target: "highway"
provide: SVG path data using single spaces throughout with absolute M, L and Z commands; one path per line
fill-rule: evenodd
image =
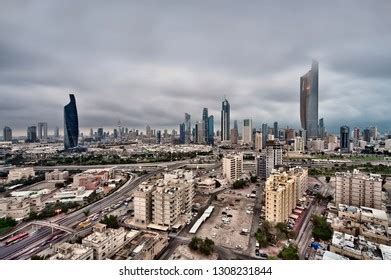
M 89 214 L 94 214 L 105 208 L 125 199 L 127 193 L 131 191 L 143 182 L 163 171 L 165 168 L 161 168 L 140 177 L 136 178 L 131 177 L 125 184 L 113 193 L 94 203 L 69 214 L 54 221 L 61 225 L 71 227 L 76 225 L 86 219 L 84 211 L 89 210 Z M 20 256 L 29 257 L 25 255 L 35 247 L 41 244 L 40 248 L 33 252 L 34 254 L 47 248 L 51 242 L 47 243 L 48 240 L 53 237 L 50 228 L 40 228 L 39 230 L 27 238 L 9 246 L 4 246 L 0 247 L 0 259 L 16 259 Z M 182 162 L 173 164 L 168 167 L 169 170 L 178 168 L 184 164 Z M 55 241 L 58 242 L 59 238 Z

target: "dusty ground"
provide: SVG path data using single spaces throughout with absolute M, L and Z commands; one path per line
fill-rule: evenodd
M 186 245 L 179 245 L 175 250 L 173 254 L 171 255 L 170 260 L 174 259 L 177 260 L 216 260 L 218 256 L 216 252 L 215 252 L 209 256 L 206 256 L 196 251 L 191 251 L 189 247 Z
M 246 210 L 254 206 L 254 199 L 248 198 L 245 196 L 251 192 L 251 187 L 243 190 L 227 190 L 218 196 L 218 200 L 212 203 L 215 207 L 212 214 L 199 229 L 196 236 L 204 238 L 208 237 L 214 241 L 216 245 L 225 246 L 234 249 L 241 249 L 245 250 L 247 248 L 249 240 L 249 235 L 240 235 L 241 229 L 246 229 L 250 230 L 252 219 L 252 213 L 246 213 Z M 223 216 L 222 211 L 233 216 L 230 221 L 225 224 L 222 220 Z M 189 238 L 194 235 L 189 234 Z

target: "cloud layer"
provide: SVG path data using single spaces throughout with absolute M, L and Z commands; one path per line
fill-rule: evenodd
M 219 127 L 221 101 L 225 95 L 231 104 L 231 119 L 251 118 L 258 128 L 261 123 L 278 121 L 281 125 L 299 127 L 299 77 L 309 70 L 312 57 L 320 62 L 320 93 L 319 116 L 324 117 L 327 128 L 335 132 L 340 125 L 363 126 L 376 124 L 384 130 L 391 130 L 389 111 L 391 84 L 391 20 L 388 14 L 391 9 L 391 1 L 376 1 L 376 5 L 367 1 L 330 1 L 320 4 L 310 0 L 294 1 L 118 1 L 2 1 L 0 15 L 0 126 L 8 125 L 23 132 L 28 125 L 47 120 L 49 127 L 62 126 L 63 107 L 68 101 L 68 93 L 76 93 L 81 127 L 114 127 L 119 119 L 130 128 L 143 128 L 148 124 L 155 128 L 177 128 L 187 111 L 191 114 L 193 121 L 201 119 L 203 107 L 208 107 Z

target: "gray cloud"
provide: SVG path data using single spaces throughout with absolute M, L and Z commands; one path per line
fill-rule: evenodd
M 104 1 L 48 1 L 30 2 L 2 1 L 0 16 L 0 126 L 7 125 L 24 132 L 27 125 L 46 120 L 51 127 L 62 126 L 62 108 L 68 101 L 67 93 L 76 92 L 81 127 L 114 127 L 119 119 L 128 127 L 143 128 L 148 124 L 157 128 L 177 128 L 185 112 L 191 113 L 193 121 L 201 119 L 202 108 L 207 106 L 219 126 L 221 100 L 226 96 L 231 103 L 232 119 L 252 118 L 255 125 L 276 120 L 284 126 L 299 127 L 299 77 L 309 70 L 312 57 L 320 61 L 320 116 L 324 117 L 329 130 L 336 130 L 340 124 L 363 126 L 378 124 L 383 130 L 390 130 L 389 118 L 391 63 L 389 51 L 391 44 L 391 19 L 387 14 L 391 9 L 390 1 L 377 1 L 375 6 L 367 1 L 330 1 L 319 3 L 307 0 L 295 1 L 221 1 L 118 1 L 111 3 Z

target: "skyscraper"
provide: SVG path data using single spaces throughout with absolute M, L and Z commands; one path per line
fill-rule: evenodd
M 243 122 L 243 133 L 242 138 L 243 140 L 243 144 L 252 144 L 252 120 L 250 119 L 245 119 Z
M 371 129 L 367 128 L 365 130 L 364 128 L 363 135 L 364 141 L 369 142 L 371 141 L 371 135 L 370 130 Z
M 27 142 L 32 143 L 32 142 L 36 142 L 37 140 L 37 127 L 35 126 L 31 126 L 27 128 Z
M 185 113 L 185 143 L 188 144 L 191 142 L 191 133 L 192 135 L 191 126 L 191 115 L 187 113 Z
M 207 145 L 208 143 L 208 108 L 203 108 L 202 120 L 204 132 L 203 133 L 204 141 Z
M 267 179 L 274 168 L 282 164 L 283 146 L 279 144 L 274 141 L 269 141 L 266 146 L 263 152 L 256 160 L 256 167 L 257 175 L 262 179 Z
M 318 62 L 313 59 L 311 70 L 304 75 L 300 79 L 300 113 L 301 125 L 303 129 L 307 131 L 307 138 L 317 138 L 319 134 L 318 129 L 318 77 L 319 73 L 318 68 Z
M 262 146 L 265 147 L 268 140 L 268 136 L 269 132 L 268 124 L 262 124 Z
M 47 140 L 48 130 L 48 124 L 45 122 L 39 122 L 38 125 L 38 139 L 41 140 Z
M 341 153 L 348 153 L 350 150 L 350 136 L 349 127 L 347 126 L 342 126 L 340 129 L 340 147 Z
M 79 129 L 78 115 L 77 110 L 75 96 L 72 94 L 70 94 L 70 102 L 65 106 L 64 107 L 64 148 L 67 149 L 77 147 L 78 143 Z
M 161 130 L 157 130 L 156 135 L 156 142 L 157 144 L 161 144 Z
M 54 132 L 54 137 L 59 138 L 60 133 L 59 132 L 59 128 L 60 127 L 56 126 Z
M 208 134 L 207 132 L 208 138 L 208 145 L 212 145 L 213 147 L 214 143 L 214 116 L 212 115 L 211 114 L 208 118 Z
M 5 126 L 3 130 L 3 140 L 7 142 L 13 141 L 12 140 L 12 129 L 10 127 L 6 126 Z
M 226 141 L 230 140 L 230 105 L 227 99 L 224 99 L 223 103 L 222 101 L 221 120 L 221 141 Z
M 179 143 L 181 144 L 185 144 L 185 123 L 181 123 L 179 127 L 180 134 L 179 139 Z
M 319 136 L 322 140 L 325 136 L 325 131 L 324 120 L 322 117 L 319 121 Z
M 274 134 L 274 139 L 279 139 L 279 133 L 278 126 L 278 122 L 274 122 L 273 132 Z

